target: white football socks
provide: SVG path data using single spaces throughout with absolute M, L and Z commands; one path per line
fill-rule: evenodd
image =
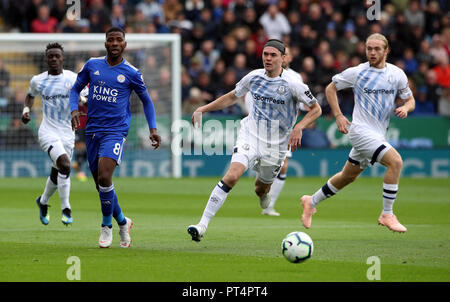
M 312 197 L 312 206 L 315 207 L 322 201 L 336 194 L 339 190 L 332 185 L 329 179 L 326 184 L 315 193 Z
M 58 182 L 57 186 L 61 201 L 61 209 L 70 208 L 69 198 L 71 182 L 70 184 L 70 173 L 69 175 L 65 175 L 58 172 Z
M 203 213 L 200 223 L 206 227 L 208 227 L 210 220 L 214 217 L 217 212 L 223 205 L 231 188 L 221 181 L 215 186 L 210 196 L 206 206 Z
M 269 193 L 271 197 L 271 201 L 268 208 L 274 208 L 276 202 L 284 186 L 286 177 L 286 174 L 281 175 L 281 174 L 277 176 L 271 186 Z
M 383 183 L 383 213 L 388 214 L 393 214 L 393 205 L 395 201 L 398 190 L 398 184 L 389 184 Z
M 53 183 L 53 182 L 50 177 L 48 177 L 46 183 L 46 187 L 45 185 L 44 191 L 41 196 L 40 203 L 44 205 L 47 205 L 51 196 L 55 193 L 57 189 L 57 185 Z

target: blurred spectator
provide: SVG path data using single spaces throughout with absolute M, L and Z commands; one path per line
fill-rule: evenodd
M 450 69 L 449 60 L 448 56 L 443 56 L 438 63 L 440 63 L 433 68 L 433 70 L 436 75 L 436 82 L 441 86 L 445 88 L 450 88 Z
M 202 97 L 202 95 L 200 89 L 196 87 L 192 87 L 190 90 L 189 97 L 186 101 L 184 101 L 182 108 L 182 114 L 188 115 L 192 115 L 192 114 L 197 108 L 206 104 L 206 103 Z
M 199 60 L 203 70 L 204 70 L 208 73 L 210 73 L 213 68 L 215 63 L 219 59 L 220 55 L 219 51 L 215 49 L 215 45 L 213 40 L 208 39 L 203 41 L 201 47 L 202 48 L 195 53 L 195 57 Z
M 87 11 L 87 16 L 91 23 L 94 21 L 95 25 L 91 24 L 91 28 L 93 28 L 98 31 L 96 32 L 100 32 L 104 33 L 110 26 L 110 12 L 109 7 L 105 5 L 104 0 L 91 0 L 90 3 L 89 7 Z M 96 15 L 92 17 L 91 16 L 91 15 Z
M 215 23 L 220 23 L 222 19 L 224 14 L 224 10 L 222 4 L 222 0 L 212 0 L 210 5 L 213 19 Z
M 4 147 L 7 149 L 15 149 L 13 150 L 22 149 L 35 149 L 38 145 L 35 136 L 29 127 L 23 126 L 21 119 L 18 117 L 10 119 L 12 120 L 7 130 L 3 133 L 1 141 L 3 141 Z
M 226 65 L 224 60 L 223 59 L 219 59 L 214 66 L 214 68 L 211 73 L 211 81 L 214 91 L 217 91 L 222 83 L 226 68 Z
M 77 21 L 74 19 L 70 19 L 64 18 L 61 23 L 59 23 L 57 30 L 58 33 L 75 33 L 79 32 L 79 29 L 77 25 Z
M 101 23 L 100 21 L 100 17 L 97 12 L 92 12 L 89 16 L 89 31 L 92 33 L 101 33 L 103 32 L 103 28 Z
M 216 29 L 217 31 L 217 26 L 216 22 L 214 22 L 212 15 L 211 10 L 207 9 L 204 9 L 201 11 L 199 23 L 203 26 L 204 30 L 204 33 L 203 38 L 206 39 L 211 39 L 215 40 L 217 39 L 216 35 L 217 35 Z
M 255 52 L 257 57 L 261 57 L 263 51 L 264 45 L 268 40 L 269 39 L 264 29 L 260 24 L 257 28 L 256 32 L 252 34 L 250 38 L 255 42 Z
M 251 70 L 260 68 L 262 67 L 261 62 L 261 58 L 257 57 L 256 52 L 256 44 L 253 40 L 249 39 L 246 41 L 244 53 L 246 57 L 247 68 L 251 69 Z
M 438 62 L 440 62 L 445 59 L 444 58 L 448 56 L 446 49 L 444 48 L 442 40 L 440 35 L 439 34 L 435 34 L 432 38 L 432 44 L 430 50 L 430 54 L 432 55 L 434 64 L 438 64 Z
M 279 12 L 277 5 L 273 4 L 268 7 L 267 11 L 263 14 L 259 20 L 260 23 L 263 27 L 269 39 L 277 39 L 281 40 L 283 35 L 287 35 L 291 32 L 291 28 L 287 19 L 286 16 Z
M 38 17 L 34 19 L 31 23 L 31 31 L 34 33 L 54 33 L 56 29 L 58 22 L 56 18 L 50 16 L 50 10 L 48 6 L 46 5 L 41 5 L 38 9 Z
M 418 70 L 415 71 L 411 77 L 416 87 L 426 85 L 426 76 L 425 76 L 429 68 L 429 64 L 425 61 L 423 61 L 419 63 L 419 65 Z
M 147 26 L 150 22 L 146 17 L 141 9 L 136 9 L 136 11 L 134 15 L 130 18 L 129 23 L 133 30 L 133 32 L 138 33 L 144 33 Z
M 207 72 L 201 72 L 198 76 L 195 87 L 196 86 L 201 91 L 202 99 L 204 100 L 208 103 L 214 100 L 215 91 L 214 88 L 211 84 L 211 80 Z
M 443 116 L 450 117 L 450 88 L 445 88 L 443 91 L 442 95 L 439 99 L 438 106 L 438 110 L 439 114 Z
M 113 5 L 111 13 L 111 25 L 117 27 L 124 29 L 125 29 L 126 21 L 126 17 L 124 14 L 124 12 L 122 6 L 118 4 L 114 4 L 116 5 Z
M 201 11 L 205 6 L 204 1 L 202 0 L 187 0 L 185 3 L 185 17 L 193 22 L 199 21 L 200 17 Z
M 11 116 L 13 118 L 21 119 L 24 106 L 25 98 L 26 94 L 25 93 L 22 89 L 19 89 L 14 92 L 14 94 L 10 99 L 5 109 L 5 112 Z
M 256 32 L 259 24 L 258 21 L 257 17 L 256 12 L 252 7 L 250 7 L 246 9 L 244 15 L 244 20 L 240 23 L 243 25 L 249 28 L 252 33 Z
M 309 81 L 305 81 L 311 89 L 318 84 L 318 80 L 319 76 L 318 71 L 319 71 L 316 67 L 315 60 L 311 57 L 306 57 L 303 61 L 302 69 L 302 73 L 304 73 Z
M 188 42 L 183 43 L 182 50 L 182 56 L 181 61 L 182 59 L 182 64 L 187 67 L 188 66 L 190 65 L 190 62 L 195 53 L 194 45 L 192 42 L 188 41 Z
M 67 10 L 66 4 L 66 0 L 55 0 L 53 5 L 51 8 L 50 15 L 56 19 L 57 19 L 58 22 L 60 22 L 65 18 Z
M 10 75 L 8 70 L 6 68 L 5 70 L 4 64 L 2 58 L 0 58 L 0 98 L 4 98 L 3 99 L 7 98 L 9 93 Z
M 406 21 L 410 26 L 418 26 L 422 28 L 425 26 L 425 16 L 424 12 L 420 9 L 420 4 L 418 0 L 413 0 L 409 2 L 409 6 L 408 7 L 405 11 L 404 13 Z
M 428 64 L 432 64 L 433 62 L 433 57 L 430 52 L 430 45 L 429 43 L 425 38 L 421 43 L 419 52 L 415 56 L 418 61 L 421 62 L 425 62 Z
M 311 3 L 309 7 L 308 15 L 305 23 L 310 25 L 311 28 L 315 31 L 316 31 L 319 36 L 323 36 L 325 34 L 327 23 L 326 24 L 326 20 L 327 19 L 322 16 L 322 11 L 320 5 L 317 3 Z
M 233 12 L 228 10 L 224 12 L 224 16 L 222 21 L 220 23 L 217 28 L 217 33 L 216 33 L 219 37 L 223 37 L 226 36 L 232 32 L 237 25 L 235 18 L 235 16 Z
M 426 12 L 425 17 L 425 30 L 429 36 L 433 36 L 435 34 L 439 33 L 440 29 L 440 21 L 442 14 L 441 12 L 439 3 L 436 1 L 429 1 Z
M 433 102 L 427 100 L 427 87 L 425 86 L 421 86 L 418 89 L 416 97 L 415 95 L 416 102 L 415 109 L 412 114 L 415 116 L 423 116 L 434 115 L 436 112 Z
M 426 78 L 427 96 L 427 100 L 433 103 L 434 107 L 437 108 L 437 104 L 442 95 L 442 92 L 443 88 L 437 83 L 437 79 L 436 74 L 433 70 L 428 70 L 426 74 Z
M 403 61 L 405 68 L 404 70 L 407 75 L 409 76 L 415 72 L 418 68 L 418 63 L 414 56 L 414 53 L 412 49 L 410 48 L 408 48 L 404 50 Z
M 321 62 L 322 62 L 322 66 L 318 79 L 318 84 L 322 86 L 322 87 L 326 87 L 331 81 L 331 79 L 334 75 L 338 73 L 334 65 L 334 58 L 332 54 L 331 53 L 327 53 L 323 55 Z
M 236 39 L 232 36 L 230 35 L 226 35 L 228 36 L 225 36 L 223 41 L 224 43 L 224 47 L 221 53 L 221 57 L 224 61 L 226 66 L 230 66 L 233 64 L 234 58 L 238 52 L 237 51 L 237 43 Z
M 247 0 L 233 0 L 228 7 L 228 10 L 232 11 L 234 14 L 238 23 L 242 23 L 245 18 L 245 12 L 248 7 L 249 9 L 249 5 Z
M 182 67 L 181 74 L 181 88 L 182 100 L 183 102 L 188 98 L 190 89 L 192 88 L 192 80 L 188 73 L 187 74 L 186 68 Z
M 318 149 L 324 149 L 332 147 L 330 141 L 327 136 L 325 132 L 318 128 L 316 122 L 314 121 L 308 125 L 303 131 L 301 141 L 301 147 L 303 148 Z
M 243 53 L 239 53 L 235 56 L 233 65 L 230 67 L 234 70 L 236 77 L 236 81 L 240 81 L 244 76 L 250 72 L 250 70 L 245 66 L 247 66 L 246 57 Z
M 162 9 L 167 23 L 173 20 L 175 20 L 178 14 L 179 13 L 183 11 L 183 5 L 177 0 L 165 0 L 164 4 L 162 5 Z
M 39 7 L 43 4 L 44 4 L 43 0 L 30 0 L 32 1 L 28 1 L 25 5 L 25 10 L 22 16 L 24 17 L 24 18 L 20 20 L 22 30 L 27 32 L 32 31 L 31 23 L 36 19 L 38 18 L 38 13 Z M 20 4 L 21 4 L 23 5 L 23 1 L 10 1 L 13 2 L 17 2 L 19 6 L 17 10 L 21 10 Z
M 161 22 L 165 22 L 165 17 L 164 12 L 160 4 L 155 0 L 145 0 L 141 2 L 136 6 L 136 10 L 141 10 L 145 17 L 151 22 L 153 22 L 154 17 L 158 17 Z

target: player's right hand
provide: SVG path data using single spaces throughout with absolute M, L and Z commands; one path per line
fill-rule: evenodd
M 25 124 L 26 124 L 31 120 L 30 113 L 27 113 L 23 114 L 22 118 L 22 122 Z
M 77 111 L 79 110 L 75 110 L 71 112 L 71 117 L 72 130 L 75 131 L 80 125 L 80 116 L 85 115 L 86 115 L 85 113 L 81 112 Z
M 352 125 L 351 124 L 349 120 L 342 114 L 338 114 L 340 115 L 336 116 L 336 122 L 339 132 L 344 133 L 342 134 L 347 134 L 348 132 L 348 126 Z

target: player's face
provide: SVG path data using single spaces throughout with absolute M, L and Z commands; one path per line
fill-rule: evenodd
M 277 73 L 277 72 L 281 72 L 281 67 L 284 57 L 279 50 L 271 46 L 268 46 L 264 48 L 262 56 L 264 68 L 265 68 L 268 74 Z
M 46 58 L 49 71 L 56 72 L 61 71 L 64 59 L 63 53 L 61 49 L 57 48 L 52 48 L 46 51 Z
M 382 40 L 376 39 L 371 39 L 366 42 L 366 55 L 369 62 L 371 66 L 379 67 L 384 64 L 388 53 L 388 49 L 386 48 L 384 43 Z
M 127 43 L 126 43 L 124 35 L 120 32 L 110 32 L 106 38 L 105 47 L 107 51 L 108 57 L 113 58 L 121 57 Z

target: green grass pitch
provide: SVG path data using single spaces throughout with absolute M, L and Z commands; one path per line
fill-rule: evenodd
M 45 178 L 2 179 L 0 183 L 0 281 L 67 281 L 66 272 L 72 266 L 66 262 L 71 255 L 80 258 L 80 281 L 176 281 L 255 282 L 278 281 L 291 282 L 314 281 L 368 281 L 367 272 L 373 264 L 367 264 L 368 257 L 377 256 L 380 260 L 380 281 L 388 282 L 401 281 L 450 281 L 450 187 L 447 179 L 401 179 L 399 193 L 394 209 L 399 219 L 408 229 L 407 234 L 398 234 L 376 224 L 381 210 L 382 179 L 361 178 L 332 198 L 320 204 L 311 229 L 305 230 L 300 223 L 301 207 L 299 199 L 302 194 L 311 194 L 326 182 L 325 178 L 288 178 L 276 207 L 281 217 L 262 216 L 258 200 L 253 191 L 253 179 L 243 178 L 231 192 L 225 204 L 212 221 L 203 241 L 199 243 L 192 241 L 186 230 L 187 226 L 198 222 L 210 193 L 220 178 L 172 179 L 133 179 L 115 178 L 114 182 L 121 206 L 126 216 L 131 217 L 135 224 L 131 234 L 133 241 L 131 249 L 119 248 L 118 227 L 114 220 L 114 238 L 112 248 L 100 250 L 98 243 L 101 219 L 100 203 L 91 178 L 85 183 L 72 179 L 71 200 L 74 222 L 70 227 L 63 226 L 60 220 L 60 202 L 57 192 L 50 201 L 50 223 L 47 227 L 40 223 L 35 199 L 43 190 Z M 305 231 L 313 238 L 315 251 L 312 258 L 302 264 L 291 264 L 281 256 L 281 241 L 286 234 L 296 230 Z

